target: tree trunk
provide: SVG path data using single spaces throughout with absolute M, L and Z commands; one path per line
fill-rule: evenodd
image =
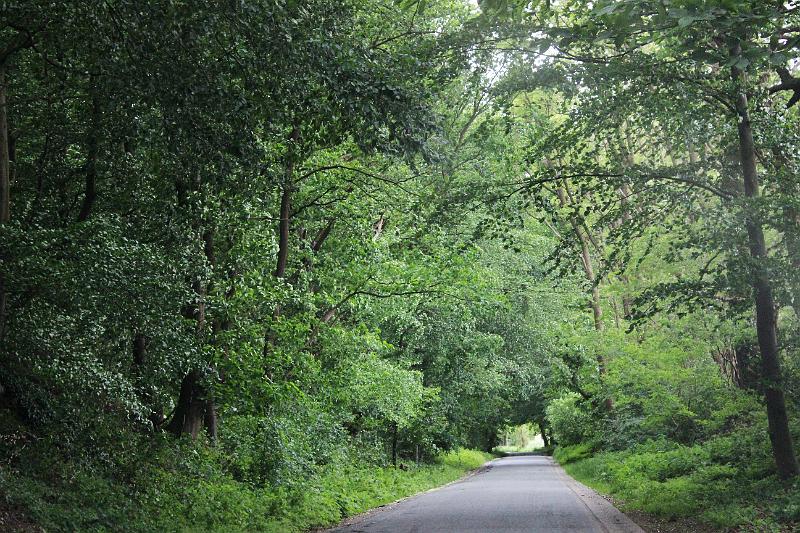
M 182 380 L 179 398 L 173 417 L 167 429 L 177 437 L 183 434 L 187 434 L 191 435 L 192 439 L 196 439 L 203 425 L 204 421 L 206 403 L 202 396 L 202 390 L 199 382 L 201 377 L 199 371 L 193 369 Z
M 274 277 L 281 280 L 285 278 L 288 264 L 289 242 L 291 227 L 292 205 L 292 193 L 294 185 L 295 145 L 299 139 L 299 128 L 294 127 L 289 136 L 289 148 L 286 155 L 285 172 L 284 181 L 281 187 L 281 196 L 279 212 L 279 225 L 278 230 L 279 244 L 276 267 L 273 273 Z M 276 336 L 274 328 L 268 328 L 265 333 L 262 354 L 266 360 L 276 342 Z M 282 303 L 277 302 L 273 311 L 273 320 L 277 320 L 283 312 Z
M 627 287 L 629 286 L 630 281 L 628 276 L 624 275 L 620 276 L 620 280 L 626 287 L 625 291 L 622 298 L 623 317 L 629 320 L 632 314 L 632 309 L 633 305 L 631 297 Z
M 294 286 L 298 281 L 303 272 L 310 272 L 313 267 L 313 257 L 320 252 L 322 246 L 332 230 L 336 221 L 336 217 L 331 217 L 323 228 L 321 228 L 315 236 L 310 245 L 310 253 L 303 258 L 302 266 L 296 270 L 290 278 L 289 283 Z M 319 288 L 313 285 L 310 290 L 315 293 Z
M 632 219 L 630 200 L 633 192 L 627 183 L 623 183 L 617 192 L 620 199 L 621 206 L 623 207 L 620 223 L 622 225 L 630 223 Z M 626 123 L 624 141 L 622 148 L 621 163 L 624 171 L 627 172 L 634 167 L 635 164 L 633 143 L 630 136 L 630 131 Z M 629 277 L 624 273 L 619 276 L 619 279 L 623 285 L 622 303 L 623 311 L 623 316 L 626 320 L 630 318 L 632 309 L 632 304 L 629 287 L 630 283 Z
M 8 128 L 6 92 L 7 94 L 5 75 L 6 68 L 4 64 L 0 66 L 0 225 L 8 223 L 10 219 L 10 158 Z M 7 297 L 4 278 L 0 273 L 0 343 L 4 335 L 7 309 Z
M 762 224 L 754 210 L 747 214 L 746 224 L 750 253 L 754 263 L 751 282 L 755 297 L 756 330 L 760 349 L 762 374 L 767 411 L 769 431 L 773 454 L 779 477 L 785 479 L 796 476 L 800 470 L 795 454 L 789 426 L 784 396 L 777 338 L 775 304 L 770 279 L 764 265 L 767 255 L 767 251 Z M 757 199 L 760 195 L 755 152 L 747 95 L 741 87 L 737 94 L 735 104 L 738 117 L 738 129 L 739 147 L 745 196 L 750 199 Z M 735 82 L 742 82 L 745 73 L 733 66 L 732 75 Z M 733 53 L 737 58 L 742 50 L 737 46 Z
M 614 318 L 615 328 L 619 330 L 621 327 L 620 316 L 619 311 L 619 307 L 617 304 L 616 297 L 611 297 L 610 302 L 611 306 L 614 313 Z
M 379 239 L 384 229 L 386 221 L 384 214 L 381 214 L 377 221 L 373 225 L 373 240 L 376 241 Z
M 290 229 L 292 190 L 294 186 L 295 145 L 299 139 L 299 130 L 295 126 L 292 130 L 289 136 L 289 147 L 286 157 L 285 174 L 281 192 L 279 232 L 279 247 L 276 268 L 274 274 L 275 278 L 284 278 L 286 271 L 288 260 L 288 253 Z
M 603 315 L 599 285 L 598 280 L 596 280 L 590 251 L 590 236 L 582 229 L 580 224 L 572 217 L 570 217 L 570 223 L 574 232 L 580 243 L 581 261 L 586 279 L 592 284 L 591 297 L 589 301 L 593 316 L 595 330 L 601 332 L 604 330 Z M 566 181 L 564 181 L 564 187 L 560 187 L 557 192 L 561 207 L 566 207 L 569 203 L 567 198 L 566 187 Z M 601 377 L 606 373 L 606 362 L 604 356 L 597 354 L 598 371 Z M 610 398 L 605 398 L 604 403 L 607 410 L 613 409 L 613 400 Z
M 33 43 L 32 34 L 19 32 L 0 52 L 0 226 L 8 223 L 11 218 L 11 206 L 10 199 L 12 175 L 13 169 L 11 165 L 12 159 L 12 147 L 13 141 L 9 135 L 8 120 L 7 83 L 6 74 L 13 55 L 25 48 L 31 47 Z M 5 281 L 0 273 L 0 343 L 2 343 L 7 315 L 7 295 Z
M 394 467 L 397 467 L 398 445 L 398 427 L 396 423 L 392 423 L 392 463 Z
M 217 418 L 211 390 L 203 384 L 203 374 L 199 368 L 194 368 L 187 373 L 182 380 L 178 402 L 173 417 L 167 426 L 167 430 L 178 436 L 185 434 L 191 435 L 192 439 L 196 439 L 204 424 L 213 443 L 217 435 Z M 206 314 L 206 302 L 211 284 L 198 279 L 191 285 L 198 300 L 196 306 L 187 305 L 183 311 L 185 318 L 194 318 L 196 322 L 196 334 L 205 344 Z M 214 231 L 208 228 L 201 235 L 204 245 L 204 253 L 207 263 L 213 267 L 216 262 L 213 243 Z M 199 219 L 193 224 L 194 231 L 200 231 L 202 223 Z M 195 180 L 195 190 L 200 190 L 201 183 L 199 176 Z M 179 201 L 183 198 L 181 187 L 178 186 Z
M 545 447 L 549 447 L 550 445 L 550 440 L 547 434 L 545 421 L 544 423 L 543 419 L 536 422 L 538 426 L 542 437 L 543 443 Z
M 212 392 L 209 388 L 201 386 L 198 389 L 200 397 L 203 401 L 203 425 L 212 444 L 216 442 L 218 430 L 216 408 Z M 214 241 L 214 230 L 208 229 L 203 232 L 204 252 L 207 262 L 213 270 L 217 263 L 215 254 Z M 203 336 L 204 332 L 202 331 L 205 326 L 206 320 L 206 305 L 205 301 L 212 289 L 212 281 L 200 289 L 201 302 L 198 305 L 200 316 L 198 316 L 198 335 Z M 218 334 L 220 328 L 216 326 L 211 328 Z M 212 339 L 212 343 L 215 344 L 217 340 L 215 335 Z
M 218 420 L 216 408 L 213 398 L 209 396 L 206 400 L 204 416 L 204 425 L 208 436 L 212 445 L 215 444 L 218 436 Z
M 281 279 L 285 276 L 288 260 L 288 252 L 290 231 L 291 201 L 292 187 L 290 183 L 285 183 L 282 188 L 280 208 L 279 237 L 279 247 L 276 268 L 274 272 L 275 277 Z
M 202 384 L 202 375 L 199 369 L 193 369 L 183 378 L 178 402 L 172 419 L 167 429 L 177 436 L 184 434 L 190 434 L 192 439 L 196 439 L 205 422 L 207 402 L 207 392 Z M 187 310 L 186 314 L 194 317 L 197 324 L 196 328 L 198 337 L 202 335 L 205 327 L 205 304 L 206 288 L 202 281 L 194 282 L 194 290 L 198 297 L 198 303 L 195 308 Z
M 4 337 L 5 329 L 7 301 L 7 297 L 5 289 L 5 282 L 1 273 L 0 276 L 0 345 L 3 345 L 3 341 Z
M 134 334 L 133 345 L 133 356 L 134 364 L 138 367 L 143 366 L 145 362 L 146 348 L 146 340 L 145 336 L 138 332 Z
M 273 273 L 274 277 L 278 279 L 283 279 L 286 274 L 288 259 L 291 210 L 291 185 L 287 182 L 282 187 L 280 210 L 280 218 L 278 231 L 279 237 L 279 246 L 276 267 Z M 265 358 L 268 356 L 277 340 L 275 330 L 271 327 L 265 332 L 264 343 L 262 353 Z M 273 320 L 277 320 L 281 316 L 283 309 L 281 302 L 277 302 L 273 310 Z M 289 173 L 291 173 L 291 163 L 287 163 L 287 181 Z
M 10 222 L 10 159 L 8 125 L 7 108 L 6 65 L 0 65 L 0 224 Z
M 590 304 L 592 310 L 595 329 L 601 332 L 604 328 L 602 318 L 603 314 L 601 304 L 599 287 L 596 282 L 590 250 L 590 243 L 589 238 L 575 219 L 571 216 L 569 221 L 574 233 L 578 239 L 580 244 L 580 253 L 581 263 L 584 271 L 585 277 L 592 285 Z M 557 193 L 561 207 L 567 207 L 569 204 L 565 190 L 562 186 L 557 191 Z

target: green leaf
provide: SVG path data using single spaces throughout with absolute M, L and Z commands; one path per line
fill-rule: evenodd
M 611 14 L 615 11 L 619 4 L 613 2 L 595 11 L 595 15 L 601 16 Z
M 770 63 L 777 66 L 782 66 L 786 64 L 788 60 L 787 56 L 780 52 L 770 55 L 769 60 Z

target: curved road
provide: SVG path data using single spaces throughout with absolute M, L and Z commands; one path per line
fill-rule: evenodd
M 639 527 L 607 501 L 592 490 L 575 481 L 548 457 L 533 455 L 516 455 L 492 461 L 476 474 L 459 481 L 359 516 L 334 529 L 329 533 L 479 533 L 563 532 L 644 533 Z

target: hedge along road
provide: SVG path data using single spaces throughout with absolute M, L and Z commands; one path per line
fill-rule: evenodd
M 531 455 L 515 455 L 492 461 L 477 474 L 439 489 L 420 494 L 392 505 L 358 516 L 333 529 L 328 533 L 375 533 L 502 532 L 506 533 L 527 532 L 570 532 L 643 533 L 642 529 L 594 491 L 572 479 L 550 457 Z

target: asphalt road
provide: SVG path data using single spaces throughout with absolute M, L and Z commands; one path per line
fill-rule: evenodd
M 607 501 L 590 489 L 572 479 L 548 456 L 518 455 L 495 460 L 478 473 L 458 482 L 410 498 L 360 516 L 330 531 L 330 533 L 474 533 L 569 532 L 644 533 L 639 527 Z

